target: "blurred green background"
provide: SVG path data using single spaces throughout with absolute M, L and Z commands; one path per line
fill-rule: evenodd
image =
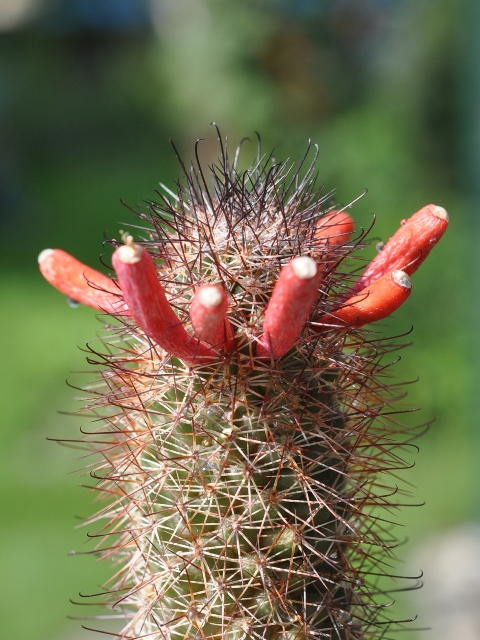
M 82 348 L 102 326 L 91 309 L 73 309 L 39 277 L 35 257 L 45 247 L 60 247 L 98 268 L 103 238 L 114 236 L 133 215 L 120 204 L 120 197 L 134 207 L 150 197 L 160 180 L 171 187 L 180 170 L 168 141 L 171 137 L 188 160 L 196 137 L 206 138 L 201 148 L 206 164 L 216 157 L 217 147 L 210 123 L 216 120 L 232 145 L 259 130 L 266 150 L 274 147 L 276 158 L 299 158 L 310 138 L 319 145 L 318 178 L 340 203 L 348 203 L 368 188 L 368 194 L 355 205 L 354 216 L 366 227 L 374 213 L 379 217 L 372 235 L 385 241 L 403 219 L 430 201 L 446 207 L 452 217 L 448 234 L 413 280 L 414 294 L 388 325 L 391 332 L 407 331 L 413 324 L 413 346 L 404 352 L 396 371 L 399 378 L 421 380 L 410 388 L 409 403 L 422 408 L 415 418 L 418 422 L 436 418 L 407 477 L 414 486 L 414 502 L 427 501 L 422 509 L 405 509 L 401 517 L 409 543 L 400 552 L 407 558 L 418 543 L 463 521 L 474 521 L 480 516 L 478 409 L 478 276 L 480 124 L 480 38 L 480 5 L 473 0 L 75 0 L 0 0 L 0 323 L 2 330 L 0 478 L 0 637 L 18 640 L 81 640 L 94 636 L 66 617 L 85 613 L 68 602 L 80 592 L 96 592 L 111 568 L 98 566 L 92 556 L 68 556 L 69 549 L 84 550 L 85 529 L 73 529 L 91 509 L 89 493 L 77 485 L 88 480 L 72 472 L 83 465 L 76 452 L 47 441 L 46 437 L 73 438 L 86 420 L 57 413 L 74 409 L 75 392 L 64 383 L 83 384 L 89 378 L 73 372 L 87 369 Z M 397 615 L 412 616 L 416 611 L 415 593 L 398 604 Z M 254 155 L 253 142 L 244 153 Z

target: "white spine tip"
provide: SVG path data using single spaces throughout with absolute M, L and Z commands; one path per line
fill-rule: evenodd
M 41 252 L 38 256 L 38 264 L 40 264 L 43 262 L 51 255 L 55 252 L 53 249 L 46 249 L 42 251 Z
M 449 221 L 449 217 L 447 212 L 444 208 L 440 206 L 434 205 L 431 209 L 431 213 L 437 217 L 444 220 L 448 222 Z
M 408 274 L 401 270 L 396 270 L 392 271 L 392 277 L 394 281 L 395 282 L 401 286 L 407 289 L 411 289 L 411 281 L 408 275 Z
M 207 308 L 213 308 L 218 307 L 221 303 L 223 298 L 221 290 L 215 286 L 205 286 L 198 291 L 198 298 L 202 305 Z
M 125 264 L 134 264 L 138 263 L 141 259 L 142 249 L 139 245 L 135 244 L 127 244 L 129 245 L 124 245 L 118 248 L 117 251 L 118 258 Z
M 292 268 L 295 274 L 298 278 L 307 280 L 312 278 L 316 275 L 317 271 L 317 265 L 315 261 L 311 258 L 306 256 L 301 256 L 292 260 L 291 263 Z

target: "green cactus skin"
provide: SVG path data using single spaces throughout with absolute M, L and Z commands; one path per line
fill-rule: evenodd
M 102 421 L 83 441 L 95 457 L 94 488 L 107 503 L 89 522 L 95 524 L 96 553 L 117 563 L 118 571 L 98 598 L 126 618 L 119 639 L 147 638 L 153 640 L 282 640 L 382 638 L 391 627 L 385 608 L 390 598 L 378 585 L 381 576 L 389 573 L 395 540 L 389 520 L 398 495 L 396 473 L 408 466 L 402 455 L 412 435 L 392 413 L 400 394 L 398 385 L 389 385 L 385 354 L 400 347 L 369 329 L 328 329 L 320 334 L 311 322 L 346 298 L 354 280 L 348 268 L 350 254 L 358 248 L 361 237 L 326 254 L 315 238 L 315 225 L 331 198 L 316 190 L 313 163 L 300 179 L 301 168 L 259 157 L 250 170 L 240 173 L 222 148 L 220 164 L 212 168 L 212 186 L 209 190 L 200 165 L 185 173 L 187 185 L 151 204 L 147 213 L 139 213 L 144 228 L 134 231 L 157 261 L 158 275 L 179 318 L 189 331 L 188 308 L 195 287 L 209 282 L 221 285 L 229 297 L 229 318 L 236 333 L 237 351 L 220 354 L 214 363 L 190 365 L 172 357 L 150 341 L 130 317 L 112 320 L 101 351 L 91 350 L 90 362 L 102 365 L 101 381 L 91 388 L 86 410 Z M 261 334 L 262 318 L 281 266 L 297 255 L 314 255 L 328 264 L 316 304 L 294 348 L 274 363 L 254 358 L 254 345 Z

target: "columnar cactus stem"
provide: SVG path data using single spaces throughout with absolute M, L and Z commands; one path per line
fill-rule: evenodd
M 105 366 L 86 408 L 103 422 L 84 438 L 96 461 L 92 486 L 107 503 L 90 522 L 100 529 L 92 534 L 98 556 L 115 560 L 120 567 L 99 599 L 125 618 L 118 639 L 181 640 L 363 640 L 381 638 L 392 625 L 387 616 L 389 596 L 377 583 L 388 572 L 396 542 L 389 523 L 391 508 L 397 506 L 398 471 L 409 466 L 402 456 L 411 434 L 391 416 L 399 385 L 386 385 L 381 357 L 393 346 L 362 326 L 388 316 L 409 297 L 410 276 L 447 228 L 447 212 L 433 205 L 423 208 L 401 227 L 353 287 L 347 268 L 349 255 L 357 249 L 361 234 L 352 245 L 353 221 L 344 211 L 322 212 L 323 195 L 316 192 L 313 165 L 303 179 L 286 163 L 272 166 L 257 159 L 253 168 L 241 174 L 223 150 L 219 169 L 214 167 L 211 193 L 200 165 L 185 174 L 186 183 L 171 200 L 151 203 L 149 213 L 140 215 L 152 226 L 137 243 L 128 235 L 113 254 L 116 282 L 58 250 L 41 253 L 40 270 L 59 291 L 112 316 L 113 341 L 89 360 Z

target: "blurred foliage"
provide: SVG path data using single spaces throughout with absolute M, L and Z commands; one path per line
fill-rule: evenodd
M 479 446 L 475 438 L 474 365 L 478 344 L 474 329 L 470 278 L 476 222 L 473 217 L 476 171 L 470 163 L 476 156 L 468 135 L 468 114 L 478 111 L 475 94 L 466 90 L 471 62 L 465 42 L 465 1 L 359 0 L 152 0 L 138 3 L 76 0 L 40 3 L 30 18 L 0 33 L 0 289 L 4 343 L 2 381 L 3 435 L 0 468 L 4 482 L 0 531 L 3 581 L 0 590 L 0 635 L 21 640 L 54 640 L 81 623 L 66 623 L 67 600 L 80 590 L 96 590 L 108 571 L 97 568 L 92 558 L 67 558 L 69 548 L 83 546 L 84 530 L 72 532 L 73 515 L 85 515 L 91 507 L 67 471 L 82 466 L 68 450 L 46 442 L 44 437 L 72 438 L 82 420 L 55 415 L 55 409 L 71 410 L 73 392 L 63 385 L 71 370 L 85 368 L 83 354 L 74 348 L 93 338 L 100 325 L 90 309 L 71 310 L 40 278 L 35 267 L 37 252 L 48 246 L 60 247 L 97 266 L 102 237 L 112 237 L 133 215 L 119 203 L 120 197 L 135 208 L 152 196 L 159 180 L 171 186 L 180 169 L 167 139 L 173 138 L 182 155 L 189 161 L 196 138 L 205 138 L 199 149 L 206 164 L 213 162 L 219 150 L 210 122 L 217 121 L 232 149 L 245 134 L 253 139 L 244 149 L 245 163 L 255 154 L 255 131 L 260 131 L 265 151 L 275 148 L 275 157 L 297 159 L 304 153 L 309 138 L 319 145 L 318 178 L 342 205 L 369 191 L 352 209 L 361 226 L 370 226 L 373 212 L 379 217 L 372 235 L 385 240 L 405 217 L 432 200 L 452 212 L 448 235 L 414 279 L 414 294 L 389 325 L 389 332 L 406 332 L 414 324 L 413 344 L 395 370 L 404 379 L 422 378 L 410 388 L 409 402 L 423 410 L 407 419 L 422 421 L 438 417 L 423 441 L 416 465 L 408 479 L 420 487 L 414 499 L 428 499 L 423 511 L 405 510 L 402 517 L 412 538 L 478 514 L 475 467 Z

